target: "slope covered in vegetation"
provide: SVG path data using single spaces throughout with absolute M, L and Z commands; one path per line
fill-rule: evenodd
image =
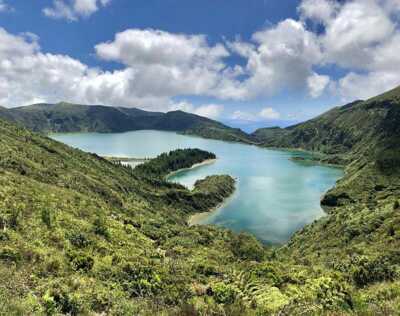
M 399 301 L 400 231 L 400 210 L 399 206 L 400 188 L 400 87 L 366 101 L 358 101 L 330 111 L 310 121 L 285 129 L 261 129 L 253 135 L 266 146 L 296 148 L 317 152 L 318 159 L 331 163 L 339 163 L 345 165 L 346 176 L 338 182 L 336 186 L 323 197 L 321 203 L 328 215 L 303 229 L 294 235 L 290 241 L 281 251 L 292 257 L 302 258 L 302 262 L 312 264 L 318 263 L 345 275 L 363 294 L 352 302 L 367 313 L 393 315 L 400 309 Z
M 166 182 L 161 177 L 149 177 L 144 173 L 71 148 L 0 120 L 0 270 L 3 281 L 0 285 L 0 314 L 8 315 L 45 314 L 82 314 L 105 313 L 112 315 L 250 315 L 274 313 L 281 311 L 305 310 L 309 305 L 319 310 L 351 310 L 352 285 L 344 276 L 317 264 L 305 265 L 261 246 L 253 237 L 213 227 L 188 227 L 186 221 L 189 215 L 214 206 L 233 191 L 233 179 L 228 176 L 212 176 L 196 183 L 194 190 L 190 191 L 179 185 Z
M 81 105 L 62 102 L 55 104 L 37 104 L 10 109 L 0 108 L 0 117 L 20 124 L 33 131 L 46 133 L 53 132 L 99 132 L 103 133 L 114 132 L 123 132 L 137 130 L 154 130 L 173 131 L 210 138 L 214 138 L 232 141 L 251 142 L 250 137 L 245 133 L 238 129 L 231 128 L 223 124 L 213 120 L 193 114 L 180 111 L 174 111 L 166 113 L 158 112 L 151 112 L 133 108 L 113 107 L 97 105 Z
M 399 123 L 400 119 L 400 86 L 390 91 L 366 101 L 357 101 L 341 107 L 337 107 L 309 121 L 285 128 L 266 128 L 255 131 L 252 136 L 264 146 L 294 148 L 303 149 L 330 155 L 339 155 L 348 162 L 355 157 L 366 155 L 372 158 L 378 158 L 382 150 L 386 151 L 385 155 L 389 154 L 388 149 L 398 149 L 400 133 Z M 393 154 L 389 156 L 397 156 Z
M 336 149 L 336 137 L 327 138 L 327 144 L 311 141 L 295 147 L 319 150 L 328 158 L 334 156 L 346 163 L 346 175 L 321 201 L 328 215 L 303 228 L 285 245 L 279 248 L 264 248 L 253 237 L 214 227 L 186 226 L 188 215 L 212 208 L 233 191 L 234 180 L 228 176 L 213 176 L 198 182 L 192 191 L 176 184 L 166 182 L 163 177 L 169 170 L 186 166 L 178 158 L 185 152 L 193 163 L 207 158 L 212 154 L 190 150 L 159 156 L 160 168 L 153 168 L 157 160 L 148 162 L 151 174 L 140 168 L 132 169 L 80 151 L 0 120 L 0 272 L 3 278 L 0 287 L 0 315 L 48 314 L 175 315 L 394 315 L 400 310 L 400 204 L 398 200 L 400 188 L 398 158 L 399 132 L 398 99 L 396 91 L 374 99 L 349 106 L 341 111 L 354 111 L 369 118 L 366 125 L 376 123 L 363 131 L 370 139 L 360 134 L 348 149 Z M 345 116 L 340 116 L 344 127 L 345 123 Z M 336 126 L 330 133 L 338 132 Z
M 1 145 L 0 160 L 0 268 L 3 281 L 0 287 L 0 310 L 2 314 L 21 313 L 61 313 L 107 312 L 117 314 L 134 314 L 145 309 L 168 310 L 181 305 L 193 296 L 193 286 L 215 277 L 213 262 L 217 268 L 222 262 L 235 263 L 231 242 L 235 239 L 231 233 L 210 228 L 187 228 L 186 221 L 187 215 L 208 207 L 211 202 L 208 194 L 214 194 L 213 187 L 205 191 L 206 185 L 192 192 L 179 185 L 169 183 L 159 179 L 150 179 L 136 170 L 109 162 L 97 156 L 83 153 L 0 120 Z M 223 182 L 231 191 L 233 181 L 230 177 L 224 177 Z M 261 254 L 263 250 L 254 239 L 249 238 L 249 244 L 254 243 Z

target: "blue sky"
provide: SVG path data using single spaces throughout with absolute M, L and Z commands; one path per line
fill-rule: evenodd
M 57 102 L 62 100 L 79 103 L 137 107 L 164 111 L 180 109 L 211 117 L 248 130 L 259 126 L 286 125 L 310 118 L 330 108 L 356 99 L 369 97 L 394 87 L 400 83 L 399 59 L 400 33 L 398 28 L 400 5 L 399 0 L 352 0 L 346 1 L 324 0 L 206 0 L 200 1 L 184 0 L 0 0 L 0 81 L 0 104 L 9 107 L 29 104 L 35 102 Z

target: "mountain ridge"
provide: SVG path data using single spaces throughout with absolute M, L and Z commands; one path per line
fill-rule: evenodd
M 115 107 L 100 105 L 83 105 L 64 102 L 53 104 L 41 103 L 20 107 L 0 110 L 0 116 L 6 119 L 22 125 L 33 131 L 45 133 L 54 132 L 100 132 L 104 133 L 113 132 L 122 132 L 149 129 L 172 131 L 200 136 L 210 138 L 216 138 L 231 141 L 238 141 L 248 143 L 252 141 L 248 135 L 239 129 L 234 129 L 214 120 L 190 113 L 178 110 L 165 113 L 161 112 L 151 112 L 134 108 Z M 212 132 L 208 131 L 209 128 Z
M 321 153 L 327 155 L 338 155 L 345 159 L 349 160 L 354 154 L 359 155 L 363 154 L 376 156 L 384 146 L 380 141 L 389 142 L 388 137 L 397 144 L 399 131 L 393 125 L 393 121 L 397 122 L 400 118 L 399 114 L 400 92 L 400 87 L 396 87 L 390 91 L 364 101 L 358 100 L 340 107 L 336 107 L 308 121 L 284 128 L 264 128 L 256 130 L 252 135 L 262 146 L 269 147 L 300 149 L 308 150 Z

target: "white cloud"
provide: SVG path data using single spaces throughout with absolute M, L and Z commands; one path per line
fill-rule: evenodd
M 259 120 L 256 115 L 255 115 L 251 113 L 240 110 L 237 110 L 232 113 L 231 118 L 232 120 L 243 121 L 251 122 L 255 122 Z
M 209 47 L 203 37 L 193 39 L 189 36 L 187 49 L 190 50 L 190 43 L 194 48 L 194 53 L 187 53 L 184 61 L 180 65 L 176 59 L 165 56 L 164 64 L 154 64 L 154 60 L 140 60 L 137 65 L 133 61 L 123 69 L 114 71 L 104 71 L 96 68 L 92 68 L 69 56 L 48 54 L 42 52 L 34 35 L 30 34 L 15 36 L 2 29 L 0 29 L 0 81 L 5 82 L 0 88 L 0 103 L 9 106 L 16 106 L 30 103 L 34 100 L 44 100 L 48 102 L 56 102 L 63 100 L 80 103 L 139 107 L 147 109 L 166 111 L 171 106 L 173 97 L 183 94 L 212 94 L 223 76 L 219 69 L 223 66 L 219 58 L 226 54 L 221 47 Z M 210 105 L 197 108 L 192 108 L 192 112 L 211 117 L 217 117 L 221 112 L 221 106 Z M 178 36 L 181 41 L 181 47 L 185 47 L 185 37 Z M 156 51 L 163 48 L 157 46 Z M 146 61 L 148 65 L 142 65 Z M 195 52 L 200 49 L 200 53 Z
M 283 89 L 300 89 L 306 87 L 306 80 L 312 73 L 312 65 L 321 61 L 321 50 L 316 36 L 312 33 L 306 30 L 303 23 L 291 19 L 287 19 L 274 27 L 258 32 L 253 35 L 254 46 L 246 43 L 240 42 L 231 43 L 230 47 L 237 53 L 247 58 L 246 72 L 248 77 L 240 86 L 242 93 L 244 99 L 277 93 Z
M 339 81 L 339 90 L 343 100 L 366 99 L 377 95 L 381 93 L 389 90 L 399 85 L 400 85 L 400 75 L 395 72 L 371 72 L 367 74 L 362 75 L 351 72 L 341 79 Z
M 314 20 L 318 22 L 325 23 L 332 18 L 338 8 L 338 3 L 334 0 L 303 0 L 298 9 L 300 13 L 303 18 L 308 18 Z
M 309 95 L 313 98 L 317 98 L 322 95 L 325 90 L 329 84 L 330 80 L 329 76 L 322 75 L 316 74 L 318 73 L 313 73 L 309 78 L 308 76 L 307 82 L 309 93 Z
M 96 45 L 95 50 L 97 57 L 105 61 L 119 62 L 122 66 L 119 70 L 107 71 L 89 66 L 68 56 L 49 54 L 41 50 L 36 36 L 32 34 L 12 35 L 0 27 L 0 103 L 10 106 L 26 104 L 35 100 L 53 102 L 64 100 L 80 103 L 134 106 L 148 109 L 165 111 L 173 107 L 186 107 L 188 111 L 215 118 L 223 112 L 222 104 L 207 104 L 196 107 L 188 103 L 174 102 L 176 96 L 180 99 L 191 96 L 210 97 L 220 100 L 249 100 L 295 89 L 307 92 L 314 99 L 336 88 L 336 92 L 345 100 L 369 96 L 391 88 L 400 82 L 400 33 L 399 28 L 400 6 L 398 0 L 355 0 L 345 1 L 323 0 L 303 0 L 299 8 L 300 20 L 288 19 L 255 33 L 249 41 L 240 40 L 211 44 L 205 35 L 176 34 L 157 30 L 131 29 L 118 33 L 113 40 Z M 53 6 L 44 9 L 45 14 L 52 17 L 74 20 L 90 15 L 108 4 L 110 0 L 53 0 Z M 240 111 L 235 111 L 231 117 L 250 121 L 278 117 L 276 110 L 266 110 L 263 114 Z M 327 65 L 340 68 L 344 75 L 338 80 L 315 73 Z M 227 61 L 234 53 L 245 59 L 243 64 L 231 65 Z M 319 23 L 319 33 L 314 32 L 307 27 L 310 21 Z M 6 2 L 0 0 L 0 5 Z
M 260 112 L 256 114 L 245 111 L 239 110 L 234 111 L 231 116 L 232 121 L 233 120 L 247 122 L 258 122 L 268 120 L 276 120 L 280 118 L 281 116 L 279 112 L 274 109 L 270 107 L 265 107 L 267 108 L 263 108 Z
M 343 2 L 322 0 L 319 5 L 329 5 L 331 9 L 328 18 L 326 14 L 323 18 L 311 12 L 313 8 L 310 6 L 308 12 L 305 8 L 313 3 L 313 0 L 304 0 L 300 6 L 300 10 L 306 18 L 323 20 L 325 32 L 318 36 L 322 46 L 323 59 L 318 66 L 323 66 L 327 63 L 339 66 L 348 71 L 338 82 L 336 86 L 339 94 L 344 101 L 367 97 L 384 92 L 400 83 L 400 58 L 398 52 L 400 48 L 400 34 L 397 24 L 398 15 L 400 4 L 399 0 L 355 0 Z M 319 86 L 322 90 L 329 84 L 328 80 L 312 76 L 308 81 L 310 96 L 320 96 Z
M 78 61 L 67 56 L 42 53 L 34 35 L 22 35 L 18 36 L 12 35 L 0 28 L 0 88 L 0 104 L 11 106 L 16 106 L 38 102 L 57 102 L 64 100 L 76 103 L 139 107 L 150 110 L 164 111 L 180 109 L 185 111 L 215 119 L 219 117 L 223 110 L 223 106 L 218 104 L 207 104 L 195 106 L 187 102 L 174 102 L 170 93 L 163 94 L 151 93 L 152 85 L 148 82 L 148 90 L 137 90 L 137 78 L 138 70 L 128 67 L 121 70 L 110 72 L 90 67 Z
M 273 109 L 274 108 L 268 107 L 261 110 L 259 115 L 263 118 L 268 120 L 272 120 L 279 119 L 280 117 L 280 113 Z
M 98 11 L 100 7 L 103 7 L 109 4 L 111 0 L 53 0 L 53 6 L 44 8 L 43 13 L 48 17 L 56 19 L 66 19 L 70 21 L 75 21 L 82 17 L 87 17 Z
M 371 61 L 376 45 L 390 38 L 395 28 L 395 26 L 386 13 L 374 0 L 356 0 L 344 4 L 335 18 L 329 22 L 326 29 L 326 33 L 322 38 L 324 46 L 326 60 L 346 68 L 355 68 L 364 69 Z
M 168 111 L 172 111 L 179 110 L 195 114 L 200 116 L 207 117 L 212 119 L 216 119 L 220 117 L 224 109 L 224 106 L 220 104 L 206 104 L 198 106 L 197 107 L 190 103 L 186 101 L 182 101 L 175 103 L 171 103 L 169 107 L 168 106 Z
M 8 12 L 13 11 L 13 8 L 3 0 L 0 0 L 0 13 L 3 12 Z
M 73 7 L 74 11 L 83 16 L 88 16 L 92 14 L 98 10 L 97 4 L 97 0 L 75 0 L 73 4 Z
M 169 97 L 177 95 L 199 95 L 218 96 L 222 98 L 228 98 L 234 93 L 234 78 L 237 74 L 234 69 L 229 69 L 224 63 L 223 58 L 230 56 L 227 50 L 221 43 L 211 47 L 203 35 L 194 35 L 174 34 L 157 30 L 148 29 L 148 30 L 131 29 L 117 34 L 114 41 L 100 44 L 95 47 L 98 57 L 105 60 L 120 62 L 132 70 L 134 83 L 131 87 L 139 97 L 150 94 L 161 97 Z
M 210 48 L 204 35 L 194 35 L 174 34 L 162 31 L 149 29 L 145 30 L 135 29 L 130 29 L 120 33 L 117 33 L 113 42 L 103 43 L 96 46 L 96 51 L 98 56 L 106 60 L 118 61 L 130 66 L 145 65 L 152 65 L 156 64 L 168 66 L 178 66 L 182 65 L 189 66 L 198 64 L 208 66 L 211 68 L 219 68 L 223 65 L 219 63 L 220 59 L 229 55 L 226 49 L 220 44 Z
M 197 108 L 194 113 L 198 115 L 214 119 L 216 119 L 220 117 L 224 108 L 222 105 L 216 104 L 207 104 L 209 105 L 204 105 Z

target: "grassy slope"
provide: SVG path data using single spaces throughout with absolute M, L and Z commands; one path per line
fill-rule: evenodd
M 399 130 L 397 126 L 400 119 L 400 87 L 377 97 L 364 101 L 357 101 L 344 106 L 335 108 L 311 120 L 283 129 L 277 128 L 269 129 L 271 128 L 260 129 L 253 133 L 253 137 L 266 146 L 298 148 L 319 152 L 331 155 L 335 154 L 344 155 L 347 159 L 350 154 L 359 156 L 362 154 L 373 155 L 375 150 L 382 149 L 381 141 L 387 143 L 391 141 L 398 144 Z
M 188 214 L 212 207 L 233 190 L 232 178 L 224 176 L 211 177 L 197 183 L 193 191 L 166 182 L 160 177 L 148 177 L 140 171 L 109 162 L 99 157 L 82 152 L 0 120 L 0 246 L 0 272 L 4 279 L 0 286 L 0 314 L 12 315 L 68 313 L 73 314 L 107 313 L 113 315 L 197 315 L 262 315 L 279 311 L 291 314 L 307 311 L 328 310 L 349 310 L 358 293 L 346 274 L 337 272 L 318 263 L 304 264 L 303 259 L 263 248 L 254 238 L 243 234 L 237 235 L 216 227 L 188 227 L 185 222 Z
M 302 229 L 284 247 L 274 250 L 263 250 L 253 238 L 210 227 L 187 227 L 184 222 L 188 213 L 209 207 L 204 201 L 204 181 L 192 192 L 106 161 L 98 157 L 83 153 L 1 121 L 0 158 L 0 211 L 3 229 L 0 236 L 0 271 L 7 281 L 0 285 L 0 311 L 20 310 L 24 314 L 35 311 L 82 313 L 86 311 L 107 312 L 111 314 L 147 313 L 189 315 L 261 315 L 278 312 L 282 315 L 321 314 L 395 315 L 400 308 L 400 209 L 398 199 L 400 187 L 398 165 L 398 93 L 394 91 L 381 97 L 333 111 L 323 126 L 342 124 L 342 128 L 317 128 L 315 121 L 293 129 L 313 131 L 310 143 L 300 136 L 300 147 L 337 155 L 347 162 L 346 175 L 323 201 L 329 215 Z M 369 129 L 360 134 L 338 111 L 349 111 L 358 129 L 365 126 L 354 119 L 362 114 Z M 344 149 L 337 139 L 337 132 L 352 134 L 350 150 Z M 219 183 L 229 180 L 213 177 L 207 189 L 224 193 Z M 325 144 L 314 133 L 325 133 L 330 130 Z M 202 193 L 195 199 L 197 189 Z
M 204 262 L 218 262 L 218 266 L 222 264 L 234 264 L 237 260 L 232 252 L 231 233 L 210 228 L 187 228 L 185 222 L 188 214 L 195 211 L 193 198 L 210 205 L 209 193 L 197 188 L 193 193 L 180 186 L 145 178 L 129 168 L 116 165 L 96 156 L 71 149 L 64 145 L 0 121 L 0 220 L 0 269 L 5 281 L 0 286 L 0 312 L 8 313 L 19 310 L 24 314 L 31 310 L 40 311 L 56 309 L 62 312 L 83 312 L 87 310 L 109 311 L 113 309 L 142 310 L 143 306 L 155 304 L 160 308 L 177 305 L 187 296 L 191 296 L 192 285 L 207 280 L 210 275 L 192 274 Z M 143 273 L 138 280 L 135 273 Z
M 364 298 L 359 301 L 355 299 L 359 309 L 371 310 L 371 314 L 383 313 L 382 305 L 387 309 L 386 313 L 392 315 L 399 307 L 399 284 L 385 283 L 389 280 L 399 280 L 398 270 L 400 263 L 400 211 L 399 202 L 400 191 L 400 87 L 367 101 L 359 101 L 340 108 L 336 108 L 312 120 L 286 129 L 265 129 L 257 131 L 254 135 L 266 146 L 298 148 L 324 153 L 323 160 L 331 162 L 340 162 L 346 165 L 346 176 L 322 198 L 322 204 L 329 215 L 306 227 L 294 235 L 287 245 L 281 249 L 281 254 L 285 254 L 290 258 L 303 258 L 298 261 L 307 264 L 318 264 L 344 274 L 362 290 Z M 383 301 L 393 293 L 393 302 L 380 304 L 377 296 L 382 295 Z
M 16 122 L 36 132 L 120 132 L 149 129 L 172 131 L 212 138 L 234 141 L 250 142 L 249 136 L 240 130 L 231 128 L 216 121 L 196 115 L 180 111 L 174 111 L 166 113 L 156 112 L 149 112 L 133 108 L 111 107 L 96 105 L 90 106 L 65 103 L 60 103 L 56 104 L 38 104 L 11 109 L 0 109 L 0 117 Z

